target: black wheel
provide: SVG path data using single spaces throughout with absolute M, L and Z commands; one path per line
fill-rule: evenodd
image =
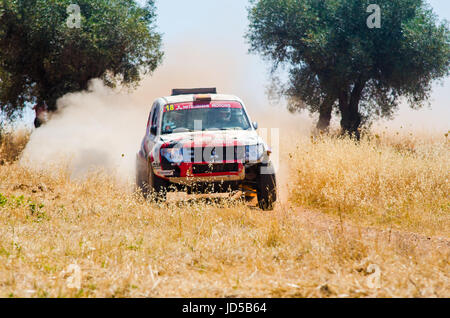
M 258 176 L 257 187 L 257 194 L 258 204 L 261 210 L 273 210 L 274 204 L 277 200 L 276 185 L 276 178 L 275 174 L 261 174 Z
M 160 202 L 162 202 L 166 200 L 167 196 L 167 192 L 169 185 L 169 183 L 165 180 L 155 175 L 152 168 L 150 167 L 149 171 L 150 170 L 148 179 L 149 187 L 148 194 L 151 194 L 155 201 Z

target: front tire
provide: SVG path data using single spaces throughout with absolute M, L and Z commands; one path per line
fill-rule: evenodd
M 274 172 L 269 174 L 264 174 L 260 173 L 258 177 L 257 184 L 257 197 L 259 206 L 261 210 L 268 211 L 273 210 L 275 203 L 277 199 L 276 182 L 276 176 Z

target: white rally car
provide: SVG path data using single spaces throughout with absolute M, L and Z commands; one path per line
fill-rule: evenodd
M 136 170 L 136 184 L 147 197 L 150 193 L 158 200 L 165 200 L 167 191 L 173 190 L 194 193 L 211 193 L 241 191 L 251 198 L 251 193 L 256 193 L 259 207 L 264 210 L 272 210 L 276 199 L 276 181 L 274 168 L 269 158 L 271 151 L 267 145 L 256 132 L 257 124 L 251 121 L 242 100 L 232 95 L 217 94 L 215 88 L 204 89 L 174 89 L 172 96 L 159 98 L 153 104 L 149 117 L 146 132 L 137 155 Z

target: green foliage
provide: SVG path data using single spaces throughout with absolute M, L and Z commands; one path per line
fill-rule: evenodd
M 289 70 L 289 88 L 279 90 L 290 98 L 290 109 L 294 111 L 306 108 L 313 112 L 318 111 L 327 98 L 334 101 L 334 108 L 338 105 L 343 119 L 354 123 L 349 125 L 340 121 L 344 129 L 353 130 L 357 129 L 362 119 L 368 121 L 378 116 L 390 117 L 397 108 L 402 96 L 406 98 L 410 106 L 416 108 L 422 107 L 430 96 L 432 82 L 449 74 L 450 56 L 450 34 L 447 22 L 439 23 L 436 16 L 423 0 L 379 0 L 375 2 L 381 7 L 381 28 L 368 28 L 367 23 L 367 7 L 374 1 L 366 0 L 329 0 L 325 1 L 309 0 L 253 0 L 249 12 L 250 25 L 247 35 L 251 52 L 259 53 L 272 62 L 275 70 L 281 65 Z
M 87 89 L 88 81 L 94 78 L 102 78 L 106 85 L 113 87 L 118 84 L 131 85 L 139 81 L 142 74 L 154 71 L 161 61 L 161 36 L 155 30 L 155 8 L 153 0 L 148 0 L 145 7 L 138 6 L 133 0 L 0 0 L 0 103 L 3 110 L 11 117 L 16 110 L 23 108 L 25 102 L 41 104 L 47 103 L 49 110 L 56 110 L 56 100 L 67 93 Z M 71 3 L 79 4 L 81 16 L 81 28 L 69 28 L 66 23 L 69 16 L 67 9 Z
M 29 210 L 30 214 L 35 222 L 41 222 L 44 220 L 48 219 L 46 213 L 43 209 L 45 206 L 41 203 L 37 203 L 30 198 L 25 199 L 25 198 L 22 194 L 18 197 L 15 196 L 7 197 L 0 192 L 0 207 L 9 207 L 15 209 L 19 208 L 24 207 Z
M 2 207 L 6 205 L 8 201 L 6 197 L 1 193 L 0 194 L 0 207 Z

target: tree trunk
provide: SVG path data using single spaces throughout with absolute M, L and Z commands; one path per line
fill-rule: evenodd
M 327 96 L 324 100 L 320 107 L 320 114 L 318 122 L 316 128 L 320 131 L 328 131 L 330 124 L 333 105 L 335 101 L 335 99 L 336 98 Z
M 341 115 L 341 128 L 343 133 L 354 137 L 359 140 L 360 136 L 359 130 L 361 122 L 361 116 L 359 112 L 359 104 L 364 87 L 365 83 L 361 81 L 358 81 L 351 92 L 350 99 L 348 92 L 342 91 L 339 97 L 339 108 Z

